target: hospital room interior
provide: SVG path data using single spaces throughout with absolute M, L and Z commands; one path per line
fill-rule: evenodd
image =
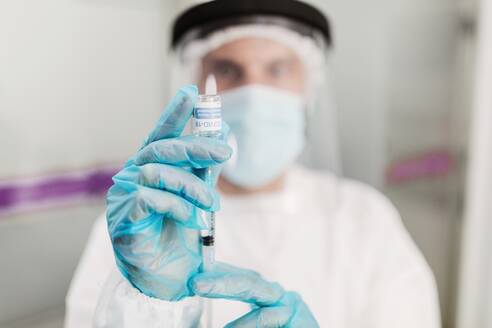
M 306 0 L 329 17 L 333 43 L 329 51 L 327 74 L 336 109 L 336 116 L 319 116 L 313 125 L 306 125 L 312 142 L 309 155 L 300 155 L 297 161 L 316 171 L 330 172 L 339 178 L 361 181 L 386 196 L 399 212 L 404 226 L 433 273 L 438 293 L 440 326 L 447 328 L 492 328 L 492 256 L 489 250 L 492 231 L 492 94 L 492 3 L 487 0 L 385 0 L 365 1 L 343 0 Z M 136 152 L 179 87 L 170 82 L 176 60 L 170 54 L 172 24 L 183 7 L 194 1 L 142 0 L 0 0 L 0 11 L 0 232 L 0 328 L 64 328 L 67 293 L 96 219 L 106 212 L 106 195 L 114 176 Z M 327 130 L 328 124 L 339 133 L 335 141 Z M 220 245 L 220 215 L 217 220 L 217 249 Z M 333 152 L 337 152 L 337 165 L 333 165 Z

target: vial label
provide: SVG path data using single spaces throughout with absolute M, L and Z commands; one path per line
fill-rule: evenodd
M 193 130 L 196 132 L 205 132 L 220 131 L 222 127 L 221 108 L 195 108 L 193 117 Z

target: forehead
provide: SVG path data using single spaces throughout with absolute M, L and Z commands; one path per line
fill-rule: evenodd
M 246 37 L 229 42 L 210 52 L 205 57 L 205 59 L 226 59 L 240 63 L 255 62 L 268 62 L 276 60 L 291 59 L 298 59 L 294 50 L 283 44 L 270 39 L 257 37 Z

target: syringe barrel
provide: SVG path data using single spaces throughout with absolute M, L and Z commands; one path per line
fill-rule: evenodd
M 221 135 L 222 124 L 221 109 L 221 97 L 218 95 L 199 95 L 196 105 L 193 112 L 193 134 L 202 137 L 219 138 Z M 200 239 L 203 262 L 202 270 L 207 271 L 211 270 L 215 262 L 214 240 L 215 220 L 215 213 L 199 210 L 199 215 L 203 216 L 203 218 L 209 225 L 209 230 L 202 230 Z M 196 170 L 199 176 L 207 183 L 211 185 L 214 183 L 212 176 L 212 171 L 209 167 Z
M 204 272 L 211 271 L 212 271 L 215 261 L 215 247 L 213 246 L 208 246 L 202 245 L 201 249 L 202 257 L 203 261 L 202 268 Z

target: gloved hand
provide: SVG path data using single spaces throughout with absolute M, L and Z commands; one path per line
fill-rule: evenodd
M 113 179 L 114 184 L 109 190 L 107 196 L 107 221 L 117 265 L 122 274 L 138 289 L 146 295 L 165 300 L 176 301 L 193 294 L 187 284 L 189 278 L 198 272 L 202 260 L 199 249 L 199 230 L 206 228 L 206 223 L 202 222 L 197 212 L 198 208 L 209 211 L 217 210 L 219 206 L 218 194 L 212 188 L 192 173 L 192 169 L 212 166 L 215 178 L 219 173 L 219 164 L 230 158 L 231 150 L 224 140 L 192 136 L 180 136 L 192 113 L 197 96 L 197 87 L 189 86 L 181 89 L 164 111 L 157 124 L 138 152 Z
M 216 263 L 214 270 L 195 275 L 190 281 L 190 287 L 196 294 L 203 297 L 227 299 L 245 302 L 253 305 L 253 309 L 243 316 L 226 325 L 226 328 L 250 327 L 255 328 L 275 328 L 279 327 L 304 328 L 319 327 L 315 319 L 307 306 L 296 292 L 286 292 L 279 284 L 266 281 L 256 272 L 235 267 L 222 263 Z

